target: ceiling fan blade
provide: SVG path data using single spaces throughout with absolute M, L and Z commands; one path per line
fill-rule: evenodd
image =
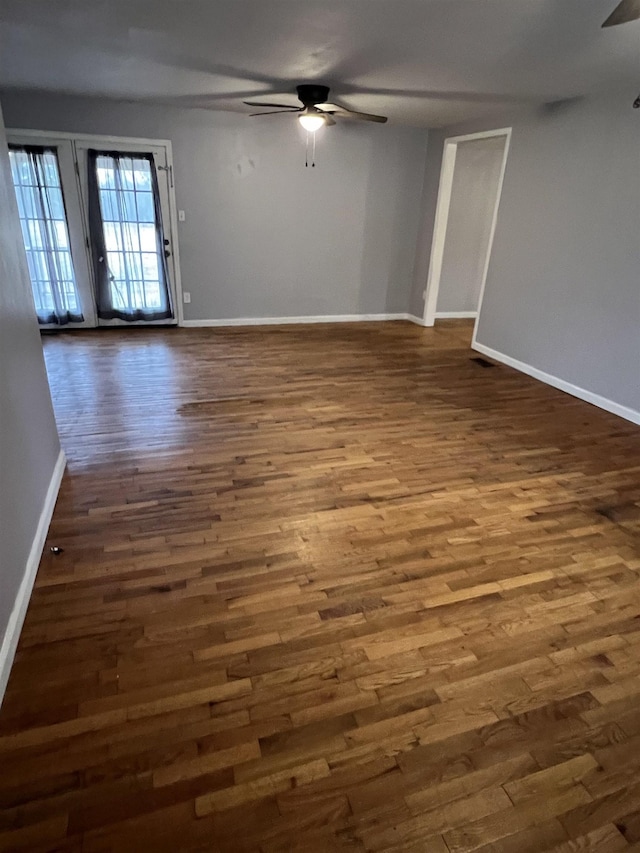
M 604 22 L 601 27 L 609 27 L 630 22 L 640 19 L 640 0 L 622 0 Z
M 383 123 L 387 122 L 387 117 L 378 115 L 355 111 L 336 104 L 326 103 L 316 105 L 316 107 L 324 112 L 341 117 Z
M 325 126 L 331 126 L 336 125 L 336 121 L 334 120 L 330 114 L 326 114 L 324 118 Z
M 294 105 L 290 104 L 285 105 L 277 103 L 258 102 L 250 101 L 244 101 L 243 103 L 250 106 L 270 108 L 276 108 L 293 109 L 300 110 L 304 107 L 298 107 Z
M 250 117 L 263 115 L 282 114 L 293 113 L 297 113 L 301 111 L 297 109 L 280 109 L 278 110 L 273 110 L 264 112 L 256 113 L 249 114 Z

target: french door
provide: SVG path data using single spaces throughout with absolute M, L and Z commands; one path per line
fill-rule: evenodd
M 89 327 L 99 325 L 142 325 L 177 322 L 177 282 L 179 277 L 174 236 L 172 171 L 170 143 L 110 138 L 77 137 L 9 131 L 13 175 L 38 317 L 41 326 Z
M 9 138 L 9 157 L 38 320 L 42 327 L 57 327 L 63 325 L 72 328 L 96 326 L 97 320 L 81 205 L 76 182 L 75 157 L 71 140 L 60 139 L 51 141 L 13 133 Z
M 165 146 L 122 141 L 119 145 L 96 144 L 99 140 L 80 140 L 75 145 L 83 206 L 87 213 L 88 235 L 99 325 L 120 325 L 176 322 L 175 267 L 171 230 L 169 185 L 171 174 Z

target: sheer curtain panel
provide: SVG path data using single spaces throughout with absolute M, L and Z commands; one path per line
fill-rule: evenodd
M 38 321 L 42 324 L 64 324 L 84 321 L 75 278 L 68 228 L 56 151 L 53 147 L 9 145 L 9 152 L 13 179 Z
M 168 319 L 173 318 L 166 253 L 167 240 L 164 235 L 156 170 L 153 154 L 113 152 L 89 149 L 88 154 L 88 211 L 98 317 L 107 320 L 118 318 L 130 322 Z

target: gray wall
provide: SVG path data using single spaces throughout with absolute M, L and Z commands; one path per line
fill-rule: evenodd
M 481 287 L 493 219 L 506 138 L 501 136 L 459 143 L 457 147 L 437 303 L 437 312 L 473 312 L 478 310 Z
M 478 342 L 562 380 L 640 412 L 640 137 L 640 115 L 630 107 L 636 92 L 629 90 L 605 97 L 564 102 L 527 114 L 449 128 L 430 136 L 422 228 L 430 244 L 437 193 L 437 175 L 444 137 L 505 126 L 514 127 L 479 325 Z M 412 300 L 413 312 L 423 314 L 422 287 L 417 264 Z
M 4 636 L 26 566 L 60 448 L 46 374 L 41 342 L 36 319 L 9 165 L 4 127 L 0 113 L 0 645 Z
M 427 141 L 427 131 L 359 123 L 343 123 L 319 132 L 315 168 L 304 168 L 304 139 L 296 121 L 287 115 L 255 118 L 230 113 L 149 106 L 58 96 L 6 93 L 2 96 L 7 127 L 170 139 L 173 143 L 177 205 L 187 213 L 179 233 L 183 289 L 191 293 L 191 304 L 184 306 L 185 318 L 194 319 L 406 312 L 412 281 Z

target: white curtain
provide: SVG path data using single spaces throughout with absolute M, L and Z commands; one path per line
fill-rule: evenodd
M 84 321 L 76 286 L 60 177 L 55 149 L 35 146 L 19 146 L 11 145 L 10 158 L 13 178 L 36 309 L 39 322 L 43 324 L 62 324 Z
M 129 322 L 168 319 L 173 317 L 167 264 L 168 244 L 163 232 L 159 192 L 153 155 L 88 150 L 89 227 L 95 275 L 98 316 L 103 319 L 121 319 Z

